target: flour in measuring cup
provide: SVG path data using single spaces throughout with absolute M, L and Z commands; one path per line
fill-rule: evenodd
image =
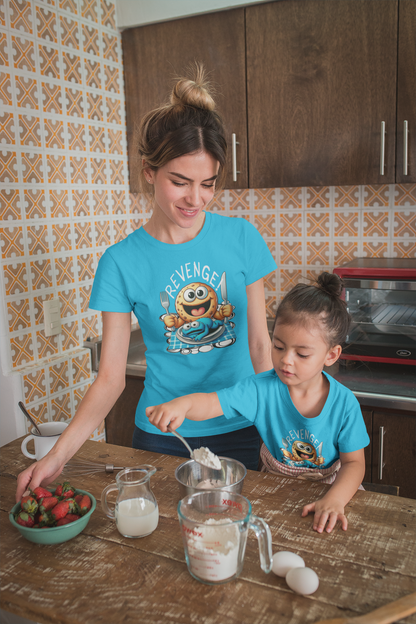
M 227 525 L 224 520 L 217 520 L 210 518 L 203 524 L 194 527 L 191 534 L 187 534 L 187 546 L 190 570 L 194 575 L 202 580 L 212 581 L 216 582 L 225 580 L 237 574 L 240 535 L 238 525 L 231 522 Z

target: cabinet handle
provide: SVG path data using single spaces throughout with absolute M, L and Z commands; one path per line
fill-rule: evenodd
M 379 428 L 379 461 L 378 474 L 378 478 L 380 481 L 382 480 L 384 463 L 384 427 L 382 426 L 380 427 Z
M 408 175 L 408 121 L 404 119 L 403 136 L 403 175 Z
M 385 161 L 385 123 L 383 120 L 381 123 L 381 129 L 380 150 L 380 175 L 384 175 Z
M 233 182 L 237 182 L 237 176 L 240 172 L 241 171 L 237 171 L 237 161 L 236 146 L 240 144 L 237 142 L 235 133 L 232 133 L 232 168 Z

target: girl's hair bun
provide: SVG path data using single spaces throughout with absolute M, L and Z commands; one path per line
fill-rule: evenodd
M 194 74 L 194 79 L 183 78 L 179 78 L 174 86 L 170 99 L 172 105 L 179 108 L 187 106 L 203 109 L 210 111 L 215 110 L 215 102 L 211 94 L 212 89 L 206 79 L 203 66 L 196 62 L 188 70 Z
M 343 285 L 342 281 L 338 275 L 326 272 L 322 272 L 318 277 L 316 281 L 316 285 L 327 294 L 333 297 L 340 297 L 341 295 Z

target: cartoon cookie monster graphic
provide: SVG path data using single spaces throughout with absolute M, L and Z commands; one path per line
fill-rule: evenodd
M 282 462 L 292 467 L 303 467 L 316 468 L 322 465 L 325 461 L 321 454 L 322 450 L 322 443 L 319 445 L 317 451 L 313 445 L 299 440 L 294 441 L 291 448 L 291 453 L 288 449 L 288 442 L 283 438 L 282 443 L 284 447 L 280 449 L 283 456 Z
M 182 335 L 191 335 L 196 340 L 200 340 L 206 336 L 212 331 L 218 328 L 224 319 L 232 316 L 232 306 L 229 302 L 218 306 L 218 299 L 214 290 L 207 284 L 195 282 L 187 285 L 180 291 L 175 300 L 175 306 L 177 314 L 167 314 L 161 317 L 167 328 L 179 328 L 183 326 Z

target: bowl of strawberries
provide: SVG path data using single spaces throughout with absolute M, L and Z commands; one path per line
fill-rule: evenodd
M 57 544 L 70 540 L 80 533 L 87 525 L 92 514 L 96 507 L 96 500 L 92 494 L 83 490 L 75 488 L 67 481 L 50 489 L 39 487 L 29 491 L 12 509 L 9 515 L 10 521 L 26 539 L 35 543 L 44 544 Z

